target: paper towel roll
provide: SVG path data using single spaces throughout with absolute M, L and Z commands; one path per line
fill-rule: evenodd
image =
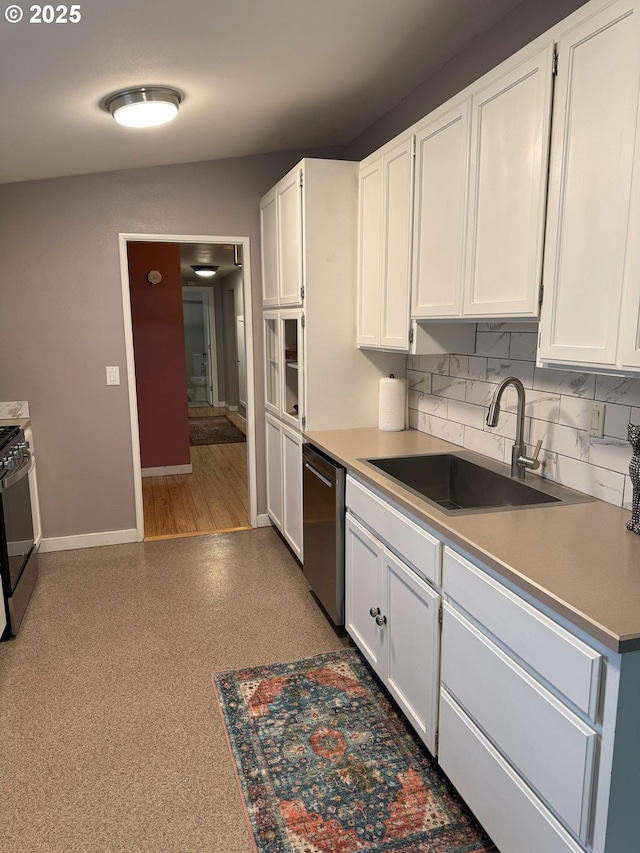
M 380 378 L 379 387 L 379 409 L 378 430 L 383 431 L 400 431 L 404 429 L 405 425 L 406 397 L 406 384 L 405 380 L 389 377 Z

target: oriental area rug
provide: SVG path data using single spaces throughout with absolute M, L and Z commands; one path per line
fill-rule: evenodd
M 499 853 L 384 691 L 358 651 L 346 650 L 300 661 L 214 674 L 213 679 L 254 844 L 257 853 L 423 853 Z
M 208 417 L 195 417 L 189 418 L 189 446 L 246 442 L 246 438 L 242 431 L 237 427 L 225 416 L 212 416 Z

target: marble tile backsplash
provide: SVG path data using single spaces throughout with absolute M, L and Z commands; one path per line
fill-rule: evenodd
M 0 402 L 0 419 L 21 419 L 29 417 L 29 406 L 27 401 L 14 401 L 12 402 Z
M 526 389 L 525 438 L 530 453 L 542 439 L 541 466 L 537 474 L 619 506 L 631 507 L 632 487 L 628 472 L 632 451 L 627 439 L 627 423 L 640 423 L 640 380 L 540 368 L 535 365 L 537 324 L 515 323 L 478 323 L 475 355 L 408 356 L 409 426 L 509 464 L 516 426 L 517 397 L 513 387 L 506 390 L 498 423 L 494 429 L 486 425 L 487 408 L 498 383 L 508 376 L 518 376 Z M 604 437 L 589 437 L 590 406 L 595 400 L 605 404 Z M 431 394 L 423 393 L 425 373 L 431 373 Z

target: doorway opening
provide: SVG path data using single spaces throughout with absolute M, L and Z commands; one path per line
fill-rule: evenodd
M 131 425 L 137 540 L 191 535 L 257 526 L 254 377 L 249 237 L 136 234 L 119 234 L 120 257 Z M 130 279 L 129 248 L 132 243 L 172 243 L 179 244 L 181 275 L 179 298 L 183 309 L 183 350 L 180 358 L 184 380 L 183 413 L 178 416 L 184 430 L 190 420 L 205 418 L 229 420 L 241 434 L 241 439 L 223 439 L 221 444 L 197 444 L 189 447 L 190 463 L 182 469 L 166 470 L 144 467 L 141 451 L 141 432 L 149 431 L 148 421 L 140 420 L 140 407 L 144 405 L 139 395 L 140 371 L 136 363 L 135 292 L 135 286 Z M 229 269 L 216 261 L 221 274 L 213 285 L 200 284 L 192 270 L 193 265 L 212 262 L 204 254 L 214 255 L 217 251 L 230 254 Z M 167 530 L 163 524 L 145 527 L 145 514 L 153 513 L 156 518 L 169 517 L 172 504 L 176 523 Z M 188 317 L 200 316 L 201 335 L 190 339 L 186 327 Z M 144 299 L 156 299 L 156 294 L 146 289 Z M 159 504 L 154 510 L 149 509 L 155 496 Z

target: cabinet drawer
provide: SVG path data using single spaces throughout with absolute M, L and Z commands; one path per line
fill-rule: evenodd
M 567 833 L 446 692 L 442 689 L 440 703 L 439 752 L 438 761 L 445 772 L 502 853 L 583 853 L 582 849 Z
M 446 547 L 443 562 L 443 586 L 446 596 L 472 615 L 490 632 L 579 708 L 595 720 L 597 716 L 602 656 L 475 566 Z
M 590 797 L 597 734 L 527 673 L 449 604 L 444 605 L 441 674 L 443 684 L 500 751 L 568 826 L 583 839 L 587 836 Z
M 407 562 L 424 578 L 439 586 L 441 578 L 442 543 L 436 538 L 352 478 L 347 476 L 346 497 L 347 508 L 364 522 L 384 542 Z

